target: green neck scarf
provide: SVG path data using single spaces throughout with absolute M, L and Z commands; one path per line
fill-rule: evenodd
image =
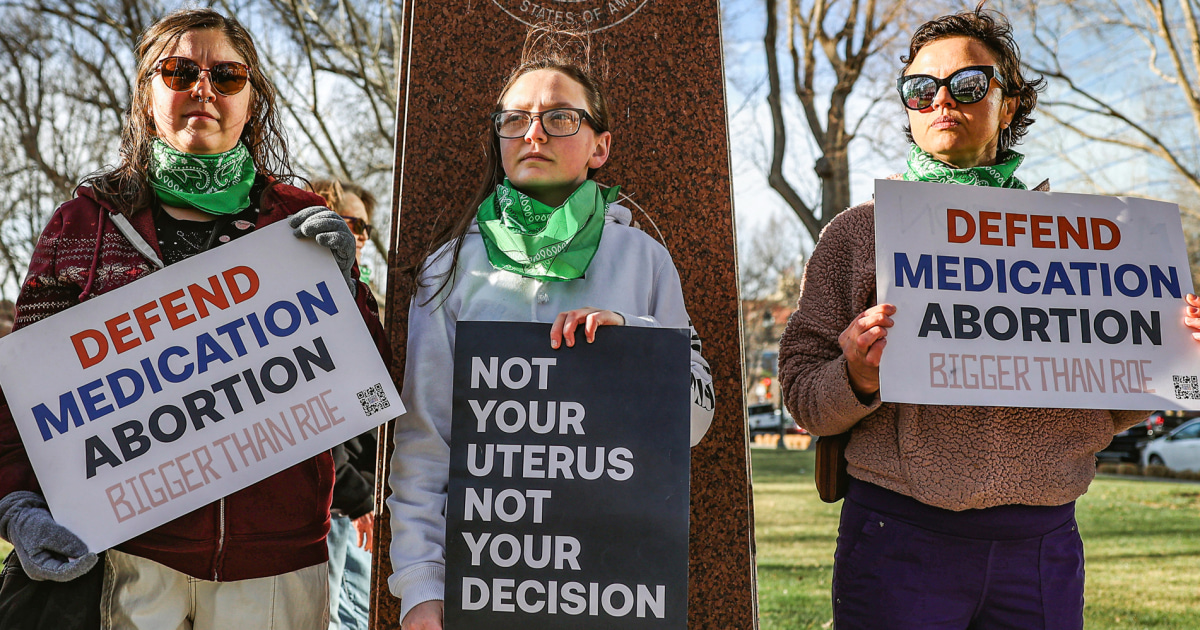
M 605 207 L 617 199 L 619 186 L 602 190 L 593 180 L 587 180 L 559 207 L 553 208 L 517 191 L 506 178 L 478 208 L 477 219 L 491 264 L 496 268 L 543 281 L 568 281 L 582 277 L 597 250 L 603 229 Z
M 250 206 L 249 194 L 255 177 L 255 170 L 252 158 L 246 146 L 240 142 L 230 151 L 213 155 L 196 155 L 178 151 L 160 139 L 154 139 L 151 148 L 150 182 L 160 202 L 174 207 L 193 208 L 215 215 L 233 215 Z
M 940 161 L 914 144 L 910 146 L 906 172 L 902 175 L 904 180 L 940 183 L 950 183 L 1027 190 L 1026 185 L 1014 176 L 1014 172 L 1021 164 L 1024 158 L 1022 154 L 1010 150 L 999 156 L 998 163 L 991 166 L 981 166 L 966 168 L 955 168 Z

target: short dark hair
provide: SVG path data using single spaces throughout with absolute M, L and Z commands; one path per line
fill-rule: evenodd
M 1032 80 L 1022 76 L 1020 50 L 1012 35 L 1012 27 L 1008 20 L 1000 13 L 983 9 L 984 3 L 980 2 L 974 10 L 939 17 L 922 24 L 913 34 L 907 54 L 900 57 L 903 66 L 900 74 L 904 75 L 921 49 L 927 44 L 940 40 L 955 37 L 967 37 L 978 41 L 988 48 L 997 59 L 1005 97 L 1018 97 L 1018 104 L 1007 134 L 1000 134 L 998 153 L 1003 153 L 1021 141 L 1028 131 L 1028 127 L 1036 121 L 1030 115 L 1037 105 L 1037 94 L 1045 88 L 1045 79 L 1040 76 Z M 912 130 L 906 126 L 905 130 L 908 141 L 913 142 Z

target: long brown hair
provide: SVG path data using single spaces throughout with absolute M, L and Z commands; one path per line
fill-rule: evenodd
M 611 130 L 611 119 L 606 99 L 600 89 L 597 73 L 593 70 L 591 40 L 587 34 L 550 25 L 539 25 L 531 28 L 527 34 L 519 63 L 509 75 L 497 97 L 493 111 L 500 111 L 505 96 L 518 79 L 530 72 L 547 69 L 557 71 L 576 81 L 583 87 L 586 97 L 586 108 L 592 120 L 592 127 L 597 134 Z M 437 232 L 417 265 L 400 271 L 415 274 L 419 286 L 428 286 L 423 275 L 433 263 L 449 252 L 452 256 L 450 270 L 444 275 L 438 293 L 452 281 L 458 263 L 464 238 L 479 207 L 505 178 L 501 156 L 500 141 L 489 116 L 484 138 L 485 161 L 481 178 L 473 198 L 463 209 L 457 220 L 445 226 Z M 434 253 L 452 241 L 454 246 L 433 258 Z M 589 168 L 587 176 L 590 180 L 597 170 Z
M 213 30 L 222 33 L 249 66 L 251 95 L 250 115 L 239 138 L 249 150 L 257 173 L 284 182 L 291 182 L 293 174 L 288 157 L 286 140 L 282 132 L 276 105 L 276 89 L 261 70 L 258 53 L 249 32 L 236 20 L 209 9 L 184 9 L 166 15 L 142 33 L 135 51 L 137 63 L 130 108 L 125 118 L 120 149 L 120 163 L 115 167 L 104 169 L 87 177 L 82 184 L 92 187 L 98 197 L 110 203 L 129 216 L 151 207 L 154 195 L 148 181 L 151 142 L 156 136 L 151 111 L 151 82 L 154 76 L 153 68 L 161 53 L 175 45 L 186 32 L 198 30 Z

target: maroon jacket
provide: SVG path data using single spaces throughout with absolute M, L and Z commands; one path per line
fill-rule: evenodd
M 115 547 L 122 551 L 143 557 L 204 580 L 231 581 L 283 574 L 326 561 L 329 511 L 334 480 L 333 461 L 328 451 Z M 118 210 L 95 198 L 91 188 L 80 187 L 75 198 L 58 208 L 40 237 L 17 302 L 15 330 L 134 281 L 155 269 L 119 230 L 111 218 Z M 6 402 L 0 392 L 0 497 L 17 490 L 41 491 Z M 262 193 L 256 228 L 284 219 L 307 206 L 326 205 L 321 197 L 284 184 L 273 183 Z M 356 302 L 386 364 L 390 362 L 390 353 L 371 291 L 360 283 Z M 151 213 L 142 212 L 129 219 L 134 228 L 162 259 Z

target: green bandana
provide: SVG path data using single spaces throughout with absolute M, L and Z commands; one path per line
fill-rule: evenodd
M 567 281 L 582 277 L 597 250 L 604 225 L 604 209 L 617 198 L 619 186 L 602 190 L 594 181 L 588 179 L 559 207 L 553 208 L 517 191 L 506 178 L 478 208 L 477 219 L 491 264 L 497 268 L 544 281 Z
M 213 215 L 233 215 L 250 206 L 249 194 L 255 177 L 255 168 L 248 149 L 241 141 L 230 151 L 213 155 L 199 155 L 184 153 L 176 150 L 160 139 L 154 139 L 151 148 L 150 182 L 160 202 L 171 206 L 198 209 Z
M 906 171 L 902 178 L 907 181 L 919 181 L 939 183 L 950 183 L 1027 190 L 1027 186 L 1014 176 L 1014 172 L 1021 164 L 1024 158 L 1022 154 L 1010 150 L 999 156 L 998 163 L 992 166 L 982 166 L 958 169 L 943 163 L 913 144 L 910 148 Z

